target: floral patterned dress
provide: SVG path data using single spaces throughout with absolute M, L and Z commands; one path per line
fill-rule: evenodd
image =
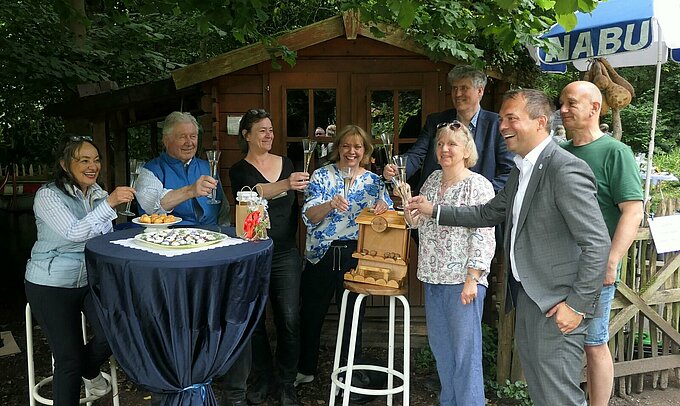
M 494 228 L 471 228 L 437 225 L 435 219 L 421 216 L 416 225 L 419 231 L 418 279 L 425 283 L 436 284 L 461 284 L 465 282 L 468 268 L 483 270 L 480 283 L 488 287 L 487 277 L 495 250 Z M 447 206 L 473 206 L 483 204 L 494 198 L 494 191 L 491 183 L 481 175 L 474 173 L 442 191 L 442 170 L 437 170 L 428 177 L 419 192 L 431 202 Z
M 330 164 L 316 170 L 312 175 L 308 186 L 305 192 L 305 200 L 302 210 L 304 222 L 307 228 L 306 247 L 306 259 L 313 264 L 318 263 L 328 250 L 333 240 L 358 240 L 358 226 L 355 220 L 364 208 L 373 207 L 378 200 L 384 200 L 391 209 L 392 203 L 384 183 L 377 174 L 367 171 L 357 177 L 351 186 L 348 198 L 350 209 L 346 212 L 331 211 L 320 223 L 312 223 L 305 214 L 308 209 L 331 200 L 335 195 L 344 193 L 344 185 L 342 175 L 336 164 Z

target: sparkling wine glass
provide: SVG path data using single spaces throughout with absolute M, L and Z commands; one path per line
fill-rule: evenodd
M 349 200 L 349 192 L 352 180 L 352 168 L 348 167 L 346 168 L 342 168 L 341 171 L 343 179 L 344 185 L 344 195 L 345 199 Z
M 144 161 L 135 159 L 129 159 L 130 181 L 130 187 L 134 188 L 137 179 L 145 163 Z M 131 211 L 131 201 L 128 201 L 126 205 L 125 210 L 117 212 L 118 214 L 126 216 L 136 216 L 136 214 Z
M 403 209 L 403 202 L 406 200 L 403 194 L 404 188 L 405 183 L 406 185 L 406 171 L 407 155 L 398 155 L 393 157 L 392 162 L 397 168 L 397 175 L 392 178 L 392 181 L 398 194 L 402 199 L 402 205 L 397 207 L 397 209 Z
M 221 150 L 207 150 L 206 153 L 210 168 L 210 172 L 212 177 L 219 180 L 219 161 L 221 154 Z M 216 199 L 216 194 L 217 190 L 216 188 L 211 191 L 207 204 L 218 204 L 222 202 Z
M 406 174 L 407 156 L 405 155 L 396 155 L 398 156 L 393 156 L 392 161 L 397 168 L 398 170 L 398 175 L 400 179 L 401 182 L 406 182 Z
M 307 139 L 302 140 L 303 145 L 304 157 L 304 172 L 308 172 L 309 165 L 315 149 L 317 142 L 313 140 Z
M 387 160 L 387 164 L 388 163 L 392 162 L 393 158 L 393 134 L 391 133 L 382 133 L 381 136 L 380 136 L 384 146 Z

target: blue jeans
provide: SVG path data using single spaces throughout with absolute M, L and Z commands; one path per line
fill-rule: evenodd
M 435 359 L 442 389 L 440 395 L 440 406 L 485 406 L 485 401 L 482 364 L 482 339 L 481 324 L 486 287 L 482 285 L 477 285 L 478 291 L 477 297 L 471 304 L 463 305 L 460 298 L 464 284 L 444 285 L 424 283 L 426 319 L 429 343 Z
M 585 346 L 596 346 L 606 344 L 609 340 L 609 334 L 608 329 L 611 309 L 611 305 L 616 289 L 616 284 L 603 286 L 601 291 L 599 305 L 599 309 L 602 311 L 601 316 L 593 318 L 589 326 L 585 340 Z

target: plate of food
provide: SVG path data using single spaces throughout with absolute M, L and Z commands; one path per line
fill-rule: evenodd
M 147 229 L 147 231 L 158 229 L 165 229 L 172 225 L 176 224 L 182 221 L 182 218 L 175 216 L 171 214 L 155 214 L 149 215 L 145 214 L 141 216 L 133 219 L 132 222 L 136 224 L 141 225 Z
M 227 238 L 227 235 L 221 233 L 195 228 L 177 228 L 175 229 L 164 229 L 138 234 L 135 237 L 136 242 L 146 245 L 152 246 L 156 248 L 175 249 L 182 249 L 195 248 L 215 244 L 222 241 Z

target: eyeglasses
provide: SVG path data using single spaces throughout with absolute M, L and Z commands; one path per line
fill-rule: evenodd
M 267 114 L 266 110 L 262 109 L 250 109 L 248 112 L 248 114 L 253 115 L 267 115 Z
M 93 142 L 93 138 L 91 136 L 85 135 L 71 135 L 70 134 L 69 139 L 71 142 L 77 142 L 86 141 Z
M 436 128 L 439 130 L 440 129 L 447 126 L 452 130 L 454 131 L 459 129 L 462 128 L 462 124 L 457 120 L 452 121 L 454 122 L 447 122 L 439 123 Z

